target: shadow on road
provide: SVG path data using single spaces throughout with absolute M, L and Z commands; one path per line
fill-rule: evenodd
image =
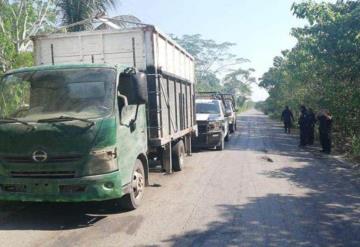
M 354 207 L 358 206 L 359 199 L 355 199 L 352 195 L 348 195 L 345 202 L 330 199 L 316 193 L 301 197 L 283 196 L 275 194 L 271 194 L 265 197 L 255 199 L 243 206 L 225 205 L 219 205 L 218 208 L 222 213 L 221 219 L 207 225 L 205 231 L 191 231 L 179 236 L 175 236 L 163 242 L 175 246 L 266 246 L 360 246 L 360 227 L 358 221 L 359 217 L 359 213 L 354 213 Z M 291 212 L 284 212 L 282 208 L 292 206 L 295 210 Z M 259 209 L 266 207 L 266 213 L 259 213 L 264 211 Z
M 285 179 L 299 187 L 308 189 L 312 192 L 301 195 L 268 194 L 264 197 L 248 198 L 249 202 L 243 205 L 218 205 L 218 209 L 221 213 L 221 218 L 205 226 L 203 231 L 191 231 L 181 235 L 173 236 L 163 242 L 175 246 L 275 246 L 360 246 L 360 197 L 359 188 L 351 180 L 347 180 L 342 171 L 314 162 L 309 162 L 300 168 L 285 168 L 261 174 L 268 177 Z
M 338 168 L 344 166 L 341 162 L 327 155 L 320 153 L 320 148 L 318 143 L 310 147 L 301 148 L 298 146 L 299 142 L 299 138 L 297 134 L 288 134 L 284 133 L 283 126 L 281 123 L 275 122 L 261 113 L 241 117 L 238 121 L 240 125 L 240 131 L 236 142 L 231 142 L 226 149 L 236 151 L 254 151 L 269 155 L 277 155 L 291 158 L 297 162 L 306 162 L 311 163 L 315 162 L 322 163 L 328 167 L 322 167 L 338 175 L 344 176 L 348 179 L 357 180 L 351 173 L 351 170 L 347 171 L 338 171 Z
M 359 181 L 351 171 L 337 166 L 336 161 L 321 155 L 317 156 L 297 147 L 297 140 L 294 136 L 283 133 L 282 127 L 262 115 L 245 116 L 240 119 L 241 127 L 241 134 L 232 140 L 227 148 L 229 150 L 252 151 L 258 152 L 259 156 L 263 155 L 291 161 L 292 165 L 281 165 L 274 163 L 274 167 L 264 169 L 260 175 L 265 178 L 284 179 L 298 188 L 302 188 L 308 193 L 296 194 L 287 194 L 273 192 L 262 197 L 248 198 L 248 202 L 240 205 L 218 205 L 218 209 L 221 214 L 221 218 L 205 226 L 205 230 L 190 231 L 181 235 L 177 235 L 165 240 L 164 243 L 174 246 L 323 246 L 360 246 L 360 192 Z
M 274 168 L 264 170 L 260 175 L 266 178 L 281 178 L 300 188 L 305 188 L 310 192 L 299 195 L 286 194 L 273 192 L 262 197 L 251 197 L 246 203 L 239 205 L 218 205 L 217 209 L 221 214 L 221 218 L 204 226 L 202 230 L 191 231 L 164 239 L 162 243 L 177 246 L 345 246 L 360 246 L 360 197 L 358 180 L 347 170 L 339 168 L 331 159 L 316 156 L 297 147 L 297 140 L 294 136 L 283 134 L 281 128 L 262 115 L 253 115 L 241 117 L 240 132 L 236 133 L 226 146 L 226 150 L 254 151 L 262 155 L 283 157 L 300 164 L 295 166 L 277 166 L 275 158 Z M 91 226 L 101 221 L 106 229 L 107 223 L 106 219 L 109 214 L 118 213 L 116 206 L 106 203 L 59 204 L 55 203 L 28 203 L 22 208 L 24 204 L 12 203 L 0 204 L 0 213 L 6 213 L 10 209 L 19 208 L 20 212 L 14 212 L 4 217 L 0 217 L 0 230 L 62 230 L 84 228 Z
M 65 230 L 89 227 L 100 221 L 104 220 L 108 215 L 113 214 L 123 213 L 119 208 L 115 201 L 108 201 L 106 202 L 76 203 L 35 203 L 1 202 L 0 209 L 3 214 L 9 213 L 5 216 L 0 218 L 0 231 L 3 230 Z

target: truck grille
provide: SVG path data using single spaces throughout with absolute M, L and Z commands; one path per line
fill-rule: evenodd
M 60 179 L 65 178 L 74 178 L 75 176 L 75 172 L 73 171 L 54 171 L 56 172 L 50 171 L 39 171 L 35 172 L 29 171 L 20 171 L 22 172 L 15 171 L 11 171 L 10 173 L 12 178 L 56 178 Z
M 46 161 L 46 163 L 55 163 L 70 162 L 74 162 L 78 161 L 83 157 L 80 155 L 61 155 L 57 156 L 50 156 Z M 0 159 L 1 159 L 9 163 L 36 163 L 31 156 L 2 156 Z
M 17 193 L 24 193 L 28 190 L 27 189 L 26 185 L 10 184 L 0 184 L 1 191 L 2 190 L 6 192 Z

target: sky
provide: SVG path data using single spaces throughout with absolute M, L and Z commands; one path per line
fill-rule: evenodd
M 200 34 L 207 39 L 211 39 L 221 42 L 229 41 L 237 44 L 231 52 L 251 61 L 247 66 L 256 69 L 255 76 L 259 78 L 272 66 L 272 62 L 274 57 L 280 54 L 282 50 L 289 49 L 295 45 L 296 41 L 290 34 L 291 28 L 305 25 L 303 20 L 298 19 L 292 15 L 291 6 L 294 0 L 180 0 L 121 0 L 117 5 L 116 9 L 111 10 L 109 16 L 126 15 L 133 15 L 140 19 L 144 23 L 155 25 L 163 32 L 168 33 L 172 33 L 178 36 L 186 34 Z M 253 90 L 252 100 L 257 101 L 264 100 L 268 96 L 266 91 L 254 85 Z

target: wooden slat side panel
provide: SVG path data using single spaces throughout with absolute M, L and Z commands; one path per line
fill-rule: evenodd
M 132 40 L 134 37 L 135 43 L 136 65 L 138 69 L 145 70 L 146 68 L 146 63 L 144 41 L 144 32 L 141 29 L 130 32 L 85 32 L 50 35 L 43 37 L 39 37 L 35 39 L 36 52 L 35 56 L 37 65 L 45 64 L 52 64 L 51 45 L 53 46 L 54 64 L 88 63 L 103 63 L 111 65 L 116 65 L 121 64 L 129 67 L 134 65 L 133 52 L 133 45 Z
M 176 101 L 175 94 L 175 81 L 171 79 L 169 79 L 169 98 L 170 110 L 170 114 L 172 122 L 171 130 L 171 134 L 173 134 L 177 131 L 176 120 L 177 109 L 176 108 L 176 104 L 175 99 Z
M 158 68 L 160 68 L 165 72 L 172 74 L 180 78 L 186 79 L 191 82 L 194 82 L 194 78 L 192 75 L 194 67 L 193 66 L 194 61 L 181 50 L 168 40 L 167 40 L 162 36 L 157 34 L 157 40 L 156 40 L 159 51 L 157 54 L 157 64 Z
M 160 79 L 161 87 L 161 107 L 162 125 L 162 130 L 163 138 L 167 138 L 170 134 L 169 135 L 170 127 L 170 119 L 167 101 L 167 80 L 166 78 L 162 78 Z
M 188 84 L 186 87 L 187 89 L 187 103 L 186 101 L 187 108 L 186 106 L 187 110 L 187 127 L 190 127 L 191 125 L 191 89 L 190 91 L 191 85 Z
M 148 85 L 148 117 L 149 138 L 152 139 L 156 139 L 161 137 L 160 128 L 160 114 L 159 97 L 158 82 L 157 78 L 153 75 L 148 75 L 147 79 Z

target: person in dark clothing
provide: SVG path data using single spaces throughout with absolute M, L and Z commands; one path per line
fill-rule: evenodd
M 290 110 L 288 106 L 286 106 L 282 113 L 281 118 L 282 122 L 283 120 L 285 131 L 285 133 L 289 133 L 290 135 L 292 124 L 292 123 L 294 120 L 293 114 L 291 110 Z
M 308 124 L 308 129 L 307 144 L 312 145 L 314 144 L 314 132 L 316 121 L 316 117 L 311 107 L 310 109 L 309 107 L 308 112 L 307 118 Z
M 298 146 L 302 147 L 306 146 L 306 145 L 308 142 L 307 138 L 308 134 L 308 114 L 307 110 L 305 106 L 301 106 L 300 109 L 300 116 L 298 122 L 300 129 L 300 145 Z
M 332 121 L 332 117 L 328 110 L 324 110 L 320 112 L 318 116 L 319 126 L 320 141 L 322 148 L 322 152 L 329 154 L 331 153 L 331 144 L 332 146 L 331 137 Z

